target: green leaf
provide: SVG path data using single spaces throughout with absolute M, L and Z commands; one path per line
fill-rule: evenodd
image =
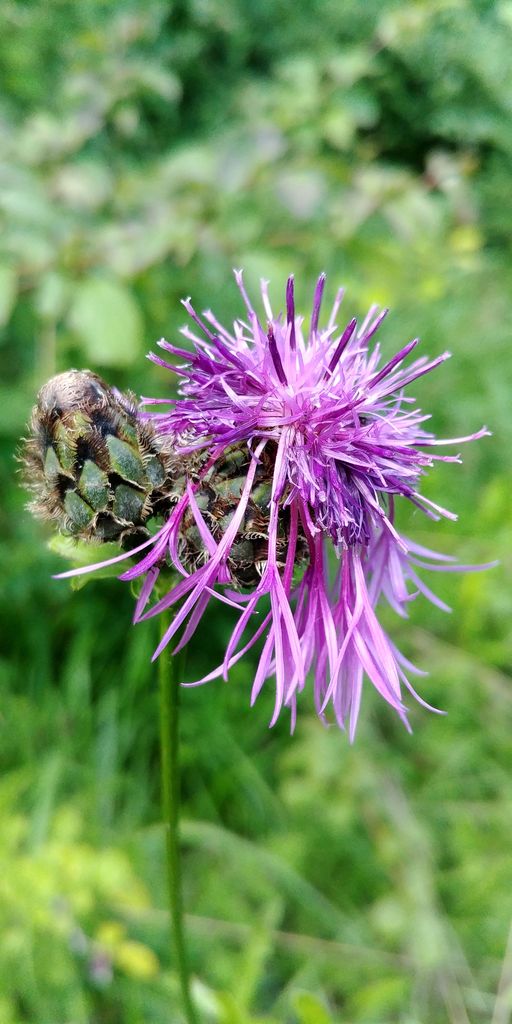
M 56 533 L 48 542 L 48 549 L 71 562 L 74 567 L 78 568 L 103 562 L 122 553 L 118 544 L 109 542 L 98 544 L 85 541 L 78 541 L 71 537 Z M 116 562 L 115 564 L 92 571 L 90 575 L 79 576 L 71 579 L 71 586 L 73 590 L 79 590 L 92 580 L 115 577 L 123 571 L 123 562 Z
M 113 366 L 127 365 L 134 361 L 139 354 L 143 333 L 143 325 L 140 310 L 130 290 L 117 281 L 92 277 L 78 284 L 69 314 L 69 324 L 79 337 L 87 358 L 95 364 Z
M 70 282 L 62 275 L 52 270 L 42 276 L 34 295 L 34 305 L 40 320 L 54 322 L 62 316 L 69 298 Z
M 293 1001 L 293 1007 L 298 1017 L 299 1024 L 332 1024 L 332 1019 L 324 1003 L 314 993 L 304 992 L 294 994 Z
M 17 294 L 18 277 L 15 269 L 7 265 L 0 265 L 0 328 L 8 322 Z

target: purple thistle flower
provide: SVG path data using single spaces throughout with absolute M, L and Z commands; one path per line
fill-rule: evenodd
M 421 593 L 440 608 L 449 610 L 422 581 L 417 569 L 464 570 L 452 558 L 423 548 L 398 533 L 394 521 L 395 497 L 401 495 L 432 519 L 457 517 L 420 494 L 421 476 L 437 461 L 460 462 L 459 455 L 437 455 L 436 446 L 458 444 L 489 434 L 486 428 L 464 437 L 440 441 L 423 427 L 427 419 L 404 389 L 449 358 L 447 352 L 430 361 L 423 356 L 404 366 L 419 340 L 412 340 L 384 365 L 374 336 L 387 311 L 372 307 L 360 327 L 353 318 L 341 333 L 335 325 L 344 292 L 338 292 L 326 327 L 319 328 L 325 274 L 318 278 L 308 330 L 295 310 L 293 276 L 286 283 L 286 316 L 273 314 L 265 281 L 261 287 L 265 321 L 261 322 L 246 293 L 241 271 L 234 272 L 247 312 L 228 332 L 208 310 L 201 319 L 188 299 L 183 303 L 195 327 L 181 330 L 193 351 L 161 340 L 159 344 L 178 364 L 152 353 L 149 358 L 181 377 L 177 400 L 143 399 L 146 410 L 140 414 L 194 469 L 168 519 L 155 536 L 129 553 L 145 552 L 140 561 L 124 572 L 120 579 L 144 578 L 135 613 L 135 622 L 173 607 L 175 614 L 153 657 L 157 657 L 182 628 L 176 651 L 190 640 L 211 599 L 216 597 L 239 612 L 222 664 L 192 686 L 229 674 L 230 668 L 262 637 L 263 641 L 252 689 L 252 704 L 267 680 L 275 678 L 274 724 L 283 707 L 289 707 L 294 726 L 298 699 L 312 671 L 315 707 L 324 721 L 330 705 L 338 724 L 354 738 L 365 675 L 408 727 L 404 691 L 421 701 L 406 675 L 424 675 L 397 650 L 378 621 L 375 608 L 383 598 L 403 618 L 409 602 Z M 241 539 L 249 535 L 248 520 L 260 482 L 266 483 L 263 555 L 253 584 L 243 587 L 236 569 Z M 231 502 L 220 532 L 202 498 L 232 453 L 244 468 L 241 482 L 232 489 Z M 161 567 L 171 564 L 182 579 L 148 609 Z M 192 564 L 183 539 L 193 528 L 200 557 Z M 270 608 L 255 626 L 255 614 L 266 597 Z M 329 549 L 338 558 L 333 570 Z

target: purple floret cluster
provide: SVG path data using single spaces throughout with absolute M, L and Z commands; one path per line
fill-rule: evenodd
M 287 281 L 285 311 L 276 316 L 271 308 L 266 281 L 261 286 L 263 318 L 252 307 L 240 271 L 234 275 L 245 306 L 245 314 L 228 332 L 209 310 L 199 317 L 189 299 L 183 302 L 193 325 L 182 330 L 189 347 L 159 342 L 167 357 L 152 354 L 150 358 L 180 377 L 179 398 L 168 400 L 144 399 L 142 415 L 151 422 L 158 436 L 169 438 L 183 459 L 203 452 L 202 469 L 195 479 L 190 478 L 174 509 L 157 534 L 139 548 L 143 558 L 121 575 L 124 581 L 144 577 L 135 615 L 136 621 L 175 608 L 175 614 L 156 651 L 156 658 L 181 628 L 178 650 L 191 639 L 211 599 L 219 599 L 238 613 L 222 664 L 191 686 L 228 675 L 230 669 L 261 637 L 262 643 L 252 689 L 252 703 L 268 680 L 275 680 L 274 724 L 284 706 L 290 709 L 293 728 L 299 698 L 311 672 L 316 710 L 324 721 L 333 719 L 354 738 L 365 675 L 408 726 L 404 696 L 408 691 L 424 705 L 408 678 L 423 674 L 399 652 L 380 624 L 375 611 L 383 599 L 404 618 L 410 601 L 421 593 L 440 608 L 447 609 L 420 577 L 419 570 L 461 570 L 453 558 L 421 547 L 398 532 L 395 523 L 395 498 L 404 497 L 431 519 L 457 517 L 420 494 L 421 477 L 436 461 L 459 462 L 460 456 L 438 454 L 439 445 L 455 445 L 487 435 L 486 428 L 464 437 L 441 441 L 424 427 L 430 417 L 420 412 L 406 387 L 447 360 L 449 352 L 429 361 L 424 355 L 404 365 L 419 342 L 413 339 L 384 364 L 375 335 L 387 312 L 373 306 L 360 326 L 353 318 L 342 331 L 336 326 L 344 291 L 338 291 L 326 325 L 320 326 L 325 274 L 317 282 L 309 321 L 296 314 L 293 276 Z M 229 570 L 230 556 L 244 519 L 264 450 L 272 454 L 273 468 L 268 509 L 268 553 L 257 584 L 248 590 L 236 589 Z M 234 445 L 247 453 L 247 469 L 229 525 L 215 538 L 197 499 L 202 479 L 219 465 Z M 184 516 L 192 516 L 204 549 L 202 564 L 192 570 L 179 558 Z M 170 563 L 180 577 L 177 584 L 150 606 L 150 599 L 162 566 Z M 277 555 L 278 529 L 286 515 L 288 544 L 285 561 Z M 297 573 L 299 545 L 309 553 L 302 572 Z

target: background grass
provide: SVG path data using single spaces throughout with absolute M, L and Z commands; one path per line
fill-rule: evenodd
M 186 899 L 196 993 L 205 1020 L 227 1024 L 428 1024 L 507 1023 L 512 1016 L 511 711 L 512 599 L 510 585 L 512 222 L 511 185 L 512 5 L 509 0 L 339 1 L 156 0 L 2 1 L 0 48 L 0 261 L 2 505 L 0 792 L 0 1019 L 3 1024 L 160 1024 L 181 1020 L 174 965 L 168 954 L 162 835 L 159 825 L 156 681 L 150 663 L 154 624 L 131 627 L 132 596 L 117 580 L 94 581 L 75 593 L 50 577 L 62 564 L 46 547 L 46 533 L 25 511 L 12 457 L 38 387 L 55 370 L 88 365 L 116 384 L 144 394 L 168 394 L 172 381 L 143 356 L 163 332 L 172 339 L 184 318 L 178 299 L 187 294 L 228 322 L 240 310 L 230 268 L 243 265 L 252 290 L 263 274 L 279 307 L 287 274 L 295 272 L 299 304 L 308 311 L 315 276 L 326 269 L 330 294 L 345 283 L 347 319 L 376 300 L 393 307 L 381 336 L 388 354 L 419 332 L 426 354 L 450 348 L 455 358 L 415 388 L 438 433 L 454 436 L 488 423 L 494 435 L 465 449 L 464 467 L 440 466 L 426 484 L 427 494 L 456 510 L 461 521 L 434 526 L 405 508 L 403 522 L 416 539 L 471 561 L 501 559 L 493 572 L 434 580 L 454 610 L 449 617 L 418 601 L 409 623 L 388 622 L 399 645 L 431 671 L 421 690 L 447 717 L 412 708 L 413 737 L 367 687 L 356 744 L 319 725 L 305 699 L 293 739 L 284 720 L 270 733 L 271 690 L 249 711 L 251 659 L 234 668 L 229 685 L 215 684 L 183 694 L 183 780 Z M 219 656 L 231 625 L 226 613 L 213 609 L 188 656 L 193 676 Z

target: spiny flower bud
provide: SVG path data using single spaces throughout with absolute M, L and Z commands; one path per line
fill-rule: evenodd
M 95 374 L 87 370 L 71 370 L 53 377 L 40 391 L 31 418 L 31 437 L 26 441 L 23 456 L 25 482 L 34 495 L 30 508 L 38 517 L 54 520 L 61 532 L 99 541 L 117 541 L 130 548 L 149 536 L 146 526 L 151 516 L 168 510 L 174 459 L 170 439 L 157 439 L 153 427 L 138 420 L 134 398 L 111 389 Z

